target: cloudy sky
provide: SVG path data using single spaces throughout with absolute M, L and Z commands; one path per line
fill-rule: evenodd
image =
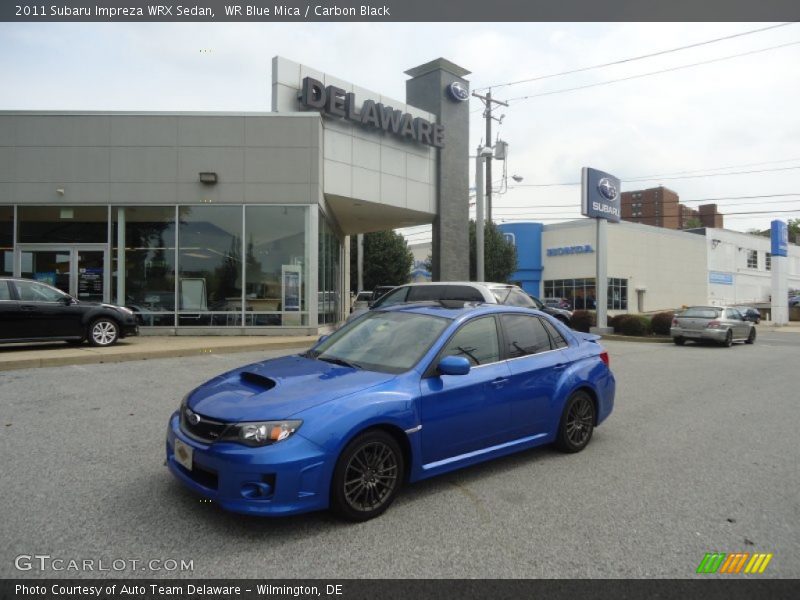
M 502 125 L 494 130 L 511 145 L 507 171 L 525 179 L 495 199 L 495 220 L 540 220 L 547 223 L 579 217 L 579 185 L 555 185 L 579 181 L 581 166 L 594 166 L 622 177 L 624 191 L 665 184 L 691 206 L 716 197 L 729 229 L 766 228 L 772 218 L 800 218 L 800 24 L 788 25 L 650 58 L 509 86 L 499 84 L 549 75 L 666 50 L 767 27 L 769 23 L 680 24 L 608 23 L 404 24 L 354 23 L 290 24 L 118 24 L 1 24 L 0 29 L 0 109 L 261 111 L 270 109 L 270 59 L 278 54 L 394 97 L 405 98 L 406 69 L 442 56 L 470 70 L 473 89 L 492 85 L 495 97 L 510 100 Z M 472 99 L 471 146 L 481 144 L 484 127 L 478 100 Z M 670 69 L 665 73 L 521 100 L 515 99 Z M 428 236 L 422 228 L 408 239 L 421 241 Z M 683 69 L 675 67 L 714 60 L 708 64 Z

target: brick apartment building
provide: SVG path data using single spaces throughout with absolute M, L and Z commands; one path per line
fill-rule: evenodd
M 623 220 L 676 230 L 691 228 L 690 220 L 694 218 L 700 221 L 700 226 L 712 228 L 723 228 L 723 215 L 717 211 L 717 205 L 712 203 L 700 205 L 697 209 L 693 209 L 680 203 L 678 193 L 662 186 L 654 188 L 625 192 L 621 194 Z

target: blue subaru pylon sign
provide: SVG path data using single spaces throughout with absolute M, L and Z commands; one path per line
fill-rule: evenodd
M 620 180 L 612 175 L 589 167 L 583 167 L 582 172 L 582 215 L 592 218 L 600 218 L 619 223 L 621 219 L 621 207 Z
M 786 257 L 788 254 L 788 228 L 786 222 L 779 220 L 773 220 L 771 223 L 771 252 L 772 256 L 779 256 Z

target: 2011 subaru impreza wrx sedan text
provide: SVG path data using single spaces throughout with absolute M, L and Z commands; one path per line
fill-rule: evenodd
M 566 452 L 578 452 L 588 445 L 594 428 L 611 413 L 616 383 L 608 365 L 608 354 L 596 342 L 597 336 L 575 332 L 543 313 L 529 309 L 492 305 L 452 308 L 429 303 L 401 305 L 372 312 L 323 339 L 307 353 L 254 363 L 219 376 L 190 392 L 169 421 L 166 449 L 168 468 L 184 485 L 233 512 L 262 515 L 284 515 L 328 508 L 344 518 L 357 521 L 376 517 L 388 508 L 403 483 L 412 482 L 528 448 L 552 442 Z

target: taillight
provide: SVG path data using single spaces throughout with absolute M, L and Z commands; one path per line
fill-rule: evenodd
M 601 360 L 603 361 L 606 366 L 610 366 L 610 362 L 609 355 L 607 351 L 603 351 L 600 355 Z
M 672 322 L 672 326 L 675 327 L 679 326 L 678 325 L 678 320 L 677 318 L 673 318 Z
M 719 321 L 713 320 L 707 324 L 707 328 L 719 328 L 721 324 L 720 323 Z

